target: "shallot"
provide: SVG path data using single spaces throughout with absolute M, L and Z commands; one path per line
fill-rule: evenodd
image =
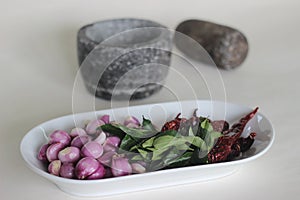
M 71 139 L 70 135 L 66 132 L 61 130 L 57 130 L 53 132 L 49 135 L 49 144 L 58 143 L 60 143 L 66 146 L 70 144 Z
M 102 164 L 106 166 L 111 166 L 112 157 L 117 154 L 115 153 L 117 152 L 111 151 L 107 151 L 109 152 L 105 152 L 99 159 L 98 157 L 98 161 Z
M 49 173 L 54 175 L 59 176 L 61 165 L 61 161 L 59 160 L 54 160 L 49 164 L 48 169 Z
M 132 127 L 133 125 L 137 127 L 140 126 L 140 122 L 139 121 L 136 117 L 132 116 L 128 116 L 124 121 L 123 125 L 124 124 L 126 126 L 128 126 L 130 124 Z
M 60 143 L 56 143 L 52 144 L 48 147 L 46 152 L 46 156 L 49 162 L 51 162 L 58 159 L 58 155 L 59 151 L 60 151 L 64 148 L 64 144 Z
M 104 115 L 99 119 L 101 120 L 106 124 L 110 123 L 110 116 L 108 115 Z
M 79 135 L 77 136 L 72 140 L 71 145 L 72 146 L 80 148 L 82 148 L 83 145 L 90 141 L 90 139 L 88 135 L 84 135 L 80 136 Z
M 100 179 L 104 177 L 105 175 L 106 170 L 105 169 L 103 165 L 101 164 L 99 164 L 99 166 L 97 170 L 86 178 L 89 180 Z
M 111 168 L 112 173 L 115 177 L 128 175 L 132 173 L 132 168 L 127 158 L 126 158 L 122 155 L 115 155 L 112 157 L 112 161 Z
M 42 145 L 39 151 L 38 155 L 38 159 L 42 161 L 47 161 L 47 158 L 46 153 L 49 146 L 48 142 L 47 144 Z
M 76 165 L 75 170 L 75 174 L 78 179 L 84 179 L 94 173 L 98 168 L 100 164 L 97 160 L 91 157 L 85 157 L 78 161 L 78 163 Z
M 86 131 L 87 133 L 92 135 L 98 133 L 96 132 L 101 132 L 101 130 L 99 130 L 100 127 L 106 123 L 102 121 L 103 120 L 97 119 L 92 121 L 91 121 L 87 124 L 86 129 Z
M 80 149 L 76 147 L 72 146 L 68 147 L 67 147 L 59 152 L 58 155 L 59 160 L 63 163 L 73 163 L 79 160 L 80 158 Z
M 81 128 L 75 127 L 77 128 L 73 128 L 70 133 L 70 136 L 74 138 L 74 137 L 79 136 L 83 136 L 87 135 L 86 131 L 82 128 Z
M 101 146 L 98 142 L 92 141 L 87 143 L 82 147 L 81 152 L 83 156 L 88 157 L 99 158 L 103 153 L 103 149 L 102 144 Z
M 75 168 L 73 163 L 63 163 L 60 168 L 60 176 L 66 178 L 71 178 L 69 179 L 75 178 Z

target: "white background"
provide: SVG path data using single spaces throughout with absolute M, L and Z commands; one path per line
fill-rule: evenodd
M 208 1 L 194 0 L 153 0 L 149 1 L 135 0 L 80 0 L 58 0 L 54 1 L 28 0 L 24 1 L 10 0 L 1 0 L 0 5 L 0 113 L 0 193 L 3 199 L 80 199 L 63 193 L 54 185 L 35 174 L 25 166 L 19 152 L 19 143 L 28 130 L 43 122 L 56 117 L 72 113 L 72 91 L 78 67 L 76 48 L 76 31 L 82 26 L 89 23 L 110 18 L 133 17 L 155 20 L 173 29 L 183 20 L 192 18 L 203 19 L 231 26 L 240 30 L 247 36 L 250 48 L 247 59 L 238 69 L 231 71 L 221 71 L 228 101 L 253 107 L 258 105 L 262 111 L 273 123 L 276 133 L 275 143 L 267 154 L 257 160 L 246 165 L 234 175 L 214 181 L 128 194 L 105 198 L 106 199 L 205 199 L 297 199 L 300 194 L 299 188 L 300 182 L 300 134 L 299 130 L 300 96 L 299 91 L 300 57 L 300 3 L 296 0 L 254 0 L 250 1 L 232 0 Z M 76 111 L 88 111 L 90 94 L 84 90 L 79 90 Z M 160 93 L 150 98 L 133 103 L 140 104 L 168 101 Z M 110 102 L 96 99 L 96 109 L 109 108 Z M 169 80 L 180 86 L 173 77 Z

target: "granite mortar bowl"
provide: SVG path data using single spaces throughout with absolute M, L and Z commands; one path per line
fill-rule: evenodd
M 168 73 L 168 67 L 170 64 L 173 34 L 166 27 L 158 23 L 148 20 L 129 18 L 117 19 L 102 21 L 87 25 L 81 28 L 78 32 L 77 38 L 78 58 L 80 69 L 86 88 L 95 96 L 109 100 L 114 99 L 128 100 L 145 98 L 160 90 Z

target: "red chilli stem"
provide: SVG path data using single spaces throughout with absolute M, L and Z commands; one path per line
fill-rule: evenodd
M 175 119 L 179 119 L 179 117 L 181 114 L 182 113 L 178 113 L 178 114 L 175 118 Z

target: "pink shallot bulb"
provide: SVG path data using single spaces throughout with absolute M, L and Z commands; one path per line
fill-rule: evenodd
M 108 115 L 104 115 L 99 119 L 101 120 L 106 124 L 110 123 L 110 116 Z
M 53 132 L 49 135 L 49 144 L 58 143 L 60 143 L 64 145 L 65 146 L 69 145 L 71 140 L 71 139 L 70 135 L 66 132 L 61 130 L 57 130 Z
M 100 127 L 105 124 L 102 120 L 98 119 L 94 120 L 93 120 L 88 123 L 86 127 L 86 132 L 91 135 L 93 135 L 100 132 L 102 131 L 98 129 L 100 128 Z
M 140 125 L 140 123 L 138 119 L 133 116 L 128 116 L 125 120 L 123 124 L 128 127 L 128 125 L 132 126 L 136 126 L 139 127 Z
M 61 165 L 61 161 L 59 160 L 55 160 L 51 162 L 48 166 L 48 171 L 51 175 L 52 174 L 56 176 L 59 176 L 60 172 Z
M 102 143 L 103 145 L 106 140 L 106 136 L 105 132 L 101 131 L 102 132 L 98 135 L 99 136 L 95 138 L 94 141 L 97 142 L 102 145 Z
M 96 142 L 92 141 L 87 143 L 82 147 L 81 151 L 82 155 L 86 157 L 92 157 L 96 159 L 100 157 L 103 153 L 103 146 Z
M 99 164 L 99 166 L 97 170 L 86 178 L 89 180 L 100 179 L 104 177 L 106 172 L 106 171 L 103 165 L 101 164 Z
M 111 164 L 112 158 L 115 154 L 116 156 L 116 152 L 112 151 L 107 151 L 109 152 L 106 152 L 99 158 L 98 159 L 99 162 L 105 166 L 109 166 L 110 168 Z
M 48 147 L 46 152 L 46 156 L 49 162 L 51 162 L 55 160 L 58 160 L 58 154 L 64 147 L 65 146 L 61 143 L 55 143 L 53 144 L 52 144 Z
M 73 128 L 70 133 L 70 136 L 74 138 L 74 137 L 79 136 L 83 136 L 87 135 L 86 131 L 84 129 L 76 127 L 77 128 Z
M 60 172 L 60 176 L 66 178 L 72 179 L 75 178 L 75 170 L 74 163 L 64 163 L 61 165 Z
M 107 137 L 106 142 L 104 143 L 109 144 L 115 147 L 118 147 L 121 141 L 119 137 L 113 136 L 109 137 Z
M 79 135 L 74 138 L 73 139 L 71 142 L 71 146 L 77 147 L 81 149 L 83 145 L 90 141 L 90 139 L 88 135 L 79 136 Z
M 115 177 L 128 175 L 132 173 L 132 168 L 127 158 L 126 158 L 122 155 L 114 155 L 112 158 L 111 170 L 113 175 Z
M 78 163 L 76 165 L 75 170 L 75 174 L 78 179 L 84 179 L 94 173 L 98 168 L 100 164 L 97 160 L 91 157 L 85 157 L 78 161 Z
M 141 164 L 136 162 L 137 163 L 132 163 L 131 165 L 133 174 L 134 173 L 145 173 L 146 172 L 146 168 Z
M 76 147 L 72 146 L 68 147 L 67 147 L 59 152 L 58 155 L 59 160 L 63 163 L 72 163 L 77 162 L 80 158 L 80 149 Z
M 43 145 L 42 145 L 39 151 L 38 155 L 38 159 L 41 161 L 47 161 L 47 157 L 46 154 L 47 150 L 50 145 L 48 143 Z

